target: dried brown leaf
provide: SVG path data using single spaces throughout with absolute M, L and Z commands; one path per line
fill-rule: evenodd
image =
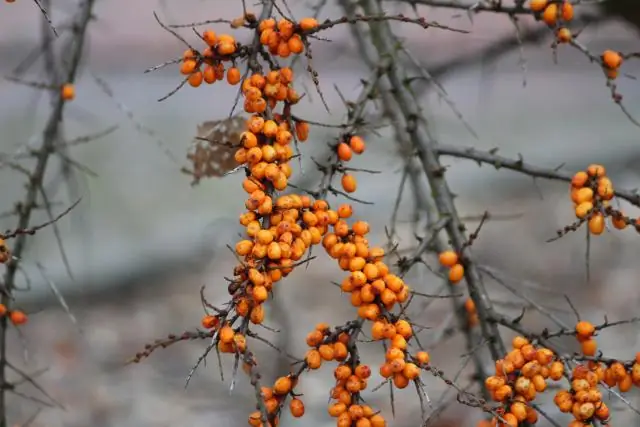
M 182 168 L 183 172 L 193 177 L 192 185 L 198 184 L 201 179 L 207 177 L 219 177 L 224 175 L 239 166 L 234 157 L 235 152 L 241 145 L 241 135 L 245 130 L 246 118 L 237 115 L 221 120 L 207 121 L 197 126 L 197 134 L 193 145 L 187 156 L 192 168 Z

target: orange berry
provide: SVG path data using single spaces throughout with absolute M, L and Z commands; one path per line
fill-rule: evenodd
M 0 303 L 0 317 L 6 315 L 7 311 L 8 311 L 5 305 Z
M 276 380 L 273 387 L 273 390 L 275 394 L 282 395 L 289 393 L 290 390 L 291 392 L 292 387 L 292 383 L 291 379 L 288 375 L 287 377 L 281 377 Z
M 18 310 L 13 310 L 15 311 L 11 311 L 9 317 L 11 322 L 15 325 L 22 325 L 27 323 L 28 319 L 27 315 L 23 312 Z
M 295 124 L 295 130 L 297 138 L 300 142 L 303 142 L 307 140 L 309 135 L 309 125 L 307 122 L 301 121 L 297 121 Z M 281 72 L 282 74 L 282 69 Z
M 344 403 L 340 402 L 329 405 L 328 412 L 331 417 L 337 417 L 346 412 L 347 411 L 347 407 Z
M 310 369 L 319 369 L 322 363 L 322 358 L 318 350 L 314 349 L 308 351 L 305 357 L 305 361 Z
M 203 80 L 208 84 L 212 84 L 216 82 L 217 80 L 214 67 L 210 65 L 207 65 L 203 70 Z
M 210 315 L 206 315 L 202 318 L 201 322 L 202 326 L 207 329 L 212 329 L 218 326 L 219 320 L 216 316 Z
M 235 67 L 231 67 L 227 70 L 226 79 L 227 77 L 227 82 L 232 85 L 235 85 L 239 83 L 241 79 L 241 74 L 239 69 Z
M 352 136 L 349 141 L 349 144 L 354 153 L 358 154 L 362 154 L 365 150 L 366 146 L 364 141 L 361 137 L 357 136 Z
M 68 101 L 73 100 L 75 97 L 75 89 L 73 84 L 69 83 L 62 85 L 61 92 L 61 96 L 63 100 Z
M 215 46 L 218 40 L 215 32 L 211 30 L 205 30 L 202 35 L 203 40 L 211 47 Z
M 204 77 L 202 72 L 200 71 L 196 71 L 189 76 L 188 81 L 189 85 L 193 87 L 198 87 L 202 84 Z
M 590 339 L 583 341 L 581 344 L 582 353 L 586 356 L 593 356 L 596 354 L 597 348 L 597 343 L 595 339 Z
M 450 282 L 453 284 L 455 284 L 462 280 L 464 276 L 464 267 L 460 264 L 455 264 L 449 271 L 448 277 Z
M 534 12 L 540 12 L 545 9 L 548 3 L 548 0 L 531 0 L 529 5 L 530 9 Z
M 565 0 L 562 5 L 561 10 L 561 15 L 563 20 L 568 22 L 572 20 L 574 16 L 574 9 L 572 4 Z
M 589 213 L 593 210 L 594 206 L 592 202 L 583 202 L 581 203 L 575 207 L 575 213 L 576 217 L 581 219 L 586 218 Z
M 596 164 L 592 164 L 588 166 L 587 170 L 587 174 L 591 177 L 602 177 L 606 176 L 606 170 L 603 165 Z M 615 67 L 610 67 L 613 68 Z
M 579 321 L 576 325 L 575 329 L 577 334 L 582 337 L 585 338 L 590 338 L 595 332 L 595 328 L 593 324 L 587 321 Z
M 371 423 L 371 427 L 386 427 L 386 421 L 382 415 L 378 414 L 377 414 L 375 415 L 374 415 L 369 419 Z
M 191 59 L 186 59 L 182 64 L 180 69 L 180 73 L 184 75 L 189 75 L 193 73 L 196 69 L 197 67 L 197 63 L 195 60 Z
M 419 363 L 423 365 L 427 365 L 428 364 L 430 360 L 430 356 L 428 352 L 424 351 L 420 351 L 416 353 L 415 358 Z
M 612 216 L 612 223 L 615 228 L 621 230 L 626 228 L 627 226 L 627 222 L 624 217 L 622 212 L 620 212 L 621 216 Z
M 343 161 L 347 161 L 351 160 L 352 156 L 352 149 L 346 143 L 342 142 L 338 145 L 337 150 L 338 158 Z
M 294 54 L 301 54 L 304 50 L 304 44 L 300 35 L 296 34 L 294 34 L 287 42 L 287 46 L 290 52 Z
M 356 191 L 357 187 L 357 183 L 356 179 L 353 175 L 345 173 L 342 177 L 341 182 L 343 188 L 345 192 L 350 193 L 352 193 Z
M 581 171 L 579 171 L 572 177 L 571 184 L 574 188 L 580 188 L 584 186 L 587 183 L 589 176 L 587 172 Z
M 451 250 L 446 250 L 448 251 L 441 252 L 439 255 L 439 260 L 440 264 L 446 267 L 452 267 L 456 264 L 458 263 L 458 254 Z
M 235 332 L 231 326 L 227 325 L 225 325 L 220 329 L 219 334 L 220 341 L 224 343 L 231 343 L 235 334 Z
M 292 416 L 298 418 L 303 416 L 305 412 L 305 408 L 303 403 L 300 399 L 296 398 L 295 398 L 290 401 L 289 407 L 292 415 Z
M 542 15 L 542 19 L 547 25 L 552 26 L 556 24 L 557 17 L 558 13 L 558 8 L 557 4 L 553 3 L 546 6 Z
M 315 18 L 311 17 L 306 17 L 308 18 L 303 18 L 299 21 L 299 25 L 302 30 L 305 31 L 309 31 L 314 29 L 318 27 L 318 22 Z
M 602 64 L 607 68 L 614 70 L 618 68 L 622 65 L 622 57 L 619 53 L 612 50 L 605 50 L 602 54 Z
M 601 212 L 597 212 L 589 219 L 588 224 L 589 229 L 591 233 L 595 235 L 599 235 L 603 233 L 605 228 L 605 221 L 604 216 Z
M 352 228 L 353 232 L 358 236 L 362 236 L 366 235 L 369 231 L 370 230 L 369 225 L 367 222 L 363 221 L 357 221 L 353 224 Z

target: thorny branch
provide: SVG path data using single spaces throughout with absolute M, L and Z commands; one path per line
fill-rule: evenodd
M 36 163 L 33 169 L 29 174 L 29 181 L 24 199 L 21 203 L 22 208 L 18 215 L 18 221 L 17 230 L 29 230 L 33 211 L 38 201 L 38 195 L 42 194 L 45 174 L 47 167 L 59 141 L 66 102 L 62 97 L 58 96 L 53 103 L 51 113 L 43 131 L 41 144 L 36 156 Z M 72 39 L 71 47 L 65 59 L 67 65 L 66 72 L 62 74 L 63 83 L 74 83 L 82 54 L 88 25 L 92 15 L 95 0 L 83 0 L 78 10 L 74 25 L 70 31 Z M 15 282 L 21 258 L 25 249 L 27 233 L 21 233 L 16 236 L 15 243 L 12 249 L 14 258 L 7 266 L 4 278 L 4 290 L 1 301 L 5 307 L 10 307 L 13 301 L 12 296 L 12 291 L 16 286 Z M 1 316 L 0 321 L 0 384 L 6 384 L 7 354 L 7 341 L 8 321 L 6 316 Z M 0 392 L 0 427 L 7 427 L 7 407 L 5 390 L 3 388 Z

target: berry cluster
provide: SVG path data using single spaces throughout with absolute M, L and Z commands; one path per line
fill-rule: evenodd
M 622 230 L 632 223 L 640 231 L 640 223 L 636 220 L 625 216 L 623 212 L 610 206 L 615 194 L 614 187 L 611 180 L 607 177 L 605 168 L 601 165 L 592 164 L 584 171 L 577 172 L 572 178 L 570 186 L 570 195 L 578 221 L 557 233 L 563 235 L 570 231 L 575 231 L 582 223 L 587 222 L 590 232 L 594 235 L 599 235 L 603 233 L 606 227 L 605 219 L 609 217 L 614 228 Z
M 278 20 L 270 18 L 260 22 L 258 29 L 260 36 L 260 43 L 268 48 L 269 52 L 273 55 L 283 58 L 287 58 L 292 54 L 296 55 L 304 52 L 305 48 L 305 43 L 301 34 L 306 31 L 312 31 L 318 27 L 318 21 L 314 18 L 302 18 L 297 25 L 293 22 L 284 18 Z

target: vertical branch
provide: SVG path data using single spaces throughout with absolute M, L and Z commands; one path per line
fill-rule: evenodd
M 32 213 L 43 185 L 44 178 L 50 158 L 55 151 L 61 129 L 66 101 L 58 94 L 52 104 L 52 110 L 43 132 L 41 145 L 36 154 L 36 163 L 30 175 L 25 196 L 20 205 L 17 229 L 27 229 L 30 225 Z M 71 30 L 72 44 L 65 62 L 69 65 L 66 72 L 61 75 L 65 83 L 74 83 L 82 54 L 87 29 L 92 13 L 95 0 L 85 0 L 80 4 L 78 13 Z M 3 315 L 0 319 L 0 427 L 7 427 L 7 408 L 5 392 L 9 386 L 6 379 L 7 359 L 7 334 L 8 322 L 7 317 Z M 12 299 L 12 291 L 15 286 L 15 280 L 19 263 L 25 249 L 27 234 L 19 234 L 16 239 L 13 249 L 14 259 L 8 264 L 4 279 L 4 289 L 1 302 L 7 307 L 11 307 Z
M 406 131 L 407 121 L 398 107 L 398 103 L 392 94 L 393 89 L 388 78 L 382 78 L 377 80 L 378 93 L 382 100 L 383 113 L 393 125 L 397 143 L 406 165 L 410 169 L 408 173 L 414 196 L 417 200 L 418 207 L 427 217 L 427 233 L 437 220 L 431 213 L 434 202 L 428 197 L 429 192 L 426 188 L 419 173 L 419 165 L 412 154 L 414 150 L 411 139 Z M 484 378 L 485 371 L 481 353 L 472 351 L 477 345 L 480 339 L 474 331 L 466 326 L 468 321 L 466 314 L 462 308 L 463 302 L 460 297 L 452 296 L 457 293 L 452 284 L 449 284 L 448 289 L 451 296 L 451 301 L 459 330 L 465 332 L 467 350 L 472 355 L 475 372 L 480 379 Z M 367 38 L 357 24 L 352 24 L 350 28 L 366 64 L 371 68 L 377 63 L 376 59 L 379 56 L 371 44 L 366 42 Z M 350 17 L 355 15 L 356 9 L 349 1 L 342 0 L 341 3 L 346 15 Z M 446 242 L 439 236 L 433 239 L 434 249 L 440 252 L 446 250 Z M 390 57 L 385 65 L 391 67 Z M 485 391 L 483 386 L 481 390 Z
M 432 191 L 434 202 L 440 216 L 448 219 L 445 229 L 453 247 L 457 252 L 461 250 L 466 241 L 465 228 L 458 215 L 453 199 L 453 195 L 444 176 L 445 170 L 439 160 L 436 148 L 436 143 L 429 134 L 426 122 L 420 111 L 420 107 L 407 85 L 408 76 L 401 68 L 400 62 L 394 60 L 393 34 L 388 22 L 370 22 L 369 26 L 373 43 L 380 56 L 390 58 L 386 76 L 393 90 L 392 95 L 405 119 L 406 129 L 412 144 L 417 153 Z M 477 308 L 483 337 L 487 340 L 492 358 L 496 360 L 504 356 L 505 349 L 496 324 L 490 321 L 489 316 L 492 310 L 492 304 L 482 282 L 479 272 L 469 258 L 465 256 L 465 277 L 470 295 Z M 362 7 L 367 15 L 380 14 L 382 11 L 379 3 L 374 0 L 363 0 Z

